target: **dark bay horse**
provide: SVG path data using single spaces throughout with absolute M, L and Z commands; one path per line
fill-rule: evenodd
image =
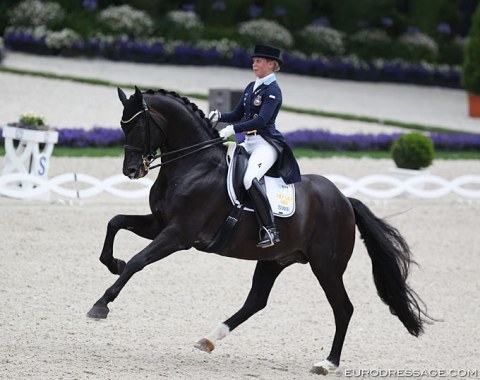
M 164 258 L 177 251 L 195 248 L 200 251 L 207 251 L 210 243 L 232 208 L 227 192 L 226 181 L 226 150 L 218 134 L 202 111 L 187 99 L 175 93 L 162 90 L 141 92 L 138 88 L 128 99 L 122 89 L 117 90 L 124 108 L 121 122 L 126 140 L 123 174 L 133 179 L 145 176 L 155 158 L 161 158 L 161 169 L 151 189 L 149 199 L 151 215 L 117 215 L 110 220 L 100 259 L 112 273 L 120 275 L 115 282 L 94 305 L 87 315 L 92 318 L 106 318 L 109 310 L 107 305 L 114 300 L 132 276 L 146 266 Z M 258 311 L 264 308 L 275 280 L 285 268 L 295 263 L 308 263 L 324 291 L 333 310 L 336 329 L 330 353 L 326 359 L 313 365 L 312 372 L 325 374 L 336 369 L 339 365 L 342 348 L 353 308 L 345 289 L 342 277 L 353 251 L 356 225 L 359 230 L 372 262 L 374 281 L 379 295 L 412 335 L 417 336 L 423 332 L 423 326 L 428 318 L 421 300 L 407 284 L 411 255 L 408 245 L 397 229 L 378 218 L 359 200 L 345 197 L 333 183 L 320 175 L 303 175 L 301 182 L 296 184 L 296 213 L 288 218 L 277 218 L 277 225 L 282 241 L 273 247 L 265 249 L 256 247 L 258 227 L 254 214 L 249 212 L 243 214 L 229 243 L 214 253 L 224 256 L 257 261 L 251 288 L 245 303 L 237 312 L 196 343 L 197 348 L 209 352 L 214 349 L 216 343 Z M 126 263 L 113 257 L 113 243 L 116 234 L 122 228 L 153 241 Z

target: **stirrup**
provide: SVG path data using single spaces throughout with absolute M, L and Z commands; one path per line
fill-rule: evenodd
M 263 226 L 264 227 L 261 227 L 259 235 L 260 235 L 260 240 L 257 244 L 256 246 L 260 248 L 267 248 L 272 246 L 276 243 L 280 242 L 280 240 L 278 234 L 275 227 L 271 228 L 267 228 Z M 263 238 L 262 237 L 262 232 L 264 233 Z

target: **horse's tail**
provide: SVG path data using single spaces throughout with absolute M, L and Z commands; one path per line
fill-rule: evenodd
M 357 225 L 372 262 L 374 282 L 379 296 L 389 307 L 392 314 L 397 316 L 409 332 L 415 336 L 419 336 L 423 331 L 424 317 L 428 315 L 422 310 L 423 302 L 409 286 L 406 281 L 409 273 L 410 264 L 415 263 L 411 258 L 411 253 L 408 245 L 397 229 L 375 216 L 363 203 L 356 199 L 348 198 L 354 209 Z

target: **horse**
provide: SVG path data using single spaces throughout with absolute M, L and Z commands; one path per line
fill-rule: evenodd
M 211 244 L 233 207 L 227 193 L 227 179 L 226 148 L 213 125 L 196 105 L 175 92 L 164 90 L 141 91 L 135 86 L 135 92 L 129 97 L 118 87 L 118 95 L 123 107 L 121 126 L 125 135 L 123 174 L 131 179 L 143 178 L 153 168 L 162 166 L 150 190 L 149 199 L 151 215 L 117 215 L 109 221 L 100 260 L 111 272 L 120 276 L 87 313 L 88 317 L 98 319 L 108 318 L 108 303 L 114 301 L 131 277 L 146 266 L 162 259 L 177 251 L 193 248 L 199 251 L 210 252 L 226 257 L 257 261 L 250 291 L 243 306 L 233 315 L 194 344 L 196 348 L 210 353 L 219 341 L 256 313 L 266 307 L 268 298 L 275 281 L 284 269 L 295 263 L 309 264 L 326 296 L 334 314 L 335 332 L 329 355 L 323 360 L 314 364 L 310 372 L 324 375 L 338 368 L 345 337 L 354 308 L 344 287 L 343 276 L 353 250 L 357 226 L 372 262 L 374 283 L 378 294 L 393 315 L 397 316 L 411 335 L 418 337 L 424 330 L 424 325 L 428 320 L 425 304 L 407 282 L 410 265 L 414 262 L 407 242 L 396 228 L 374 215 L 367 206 L 358 199 L 346 197 L 332 182 L 320 175 L 302 175 L 302 181 L 295 184 L 296 212 L 288 218 L 276 218 L 281 242 L 267 249 L 256 247 L 258 227 L 254 213 L 245 212 L 241 217 L 227 243 L 213 249 Z M 116 233 L 123 228 L 152 241 L 127 262 L 113 257 L 113 244 Z M 161 159 L 159 164 L 151 165 L 157 159 Z

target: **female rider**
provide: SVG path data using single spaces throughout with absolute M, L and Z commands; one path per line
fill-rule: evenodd
M 287 144 L 281 132 L 276 129 L 275 121 L 282 103 L 282 94 L 274 73 L 278 71 L 282 62 L 279 49 L 264 45 L 257 45 L 252 56 L 253 61 L 252 68 L 257 80 L 248 84 L 244 91 L 243 97 L 231 112 L 221 113 L 217 110 L 211 111 L 209 115 L 210 120 L 231 123 L 218 132 L 221 138 L 227 138 L 235 133 L 246 132 L 245 141 L 241 144 L 250 155 L 243 182 L 244 186 L 253 202 L 256 215 L 261 225 L 260 232 L 260 239 L 257 246 L 263 248 L 272 246 L 280 241 L 270 204 L 264 190 L 259 181 L 272 166 L 276 165 L 275 168 L 287 184 L 297 182 L 301 180 L 299 168 L 291 150 Z

